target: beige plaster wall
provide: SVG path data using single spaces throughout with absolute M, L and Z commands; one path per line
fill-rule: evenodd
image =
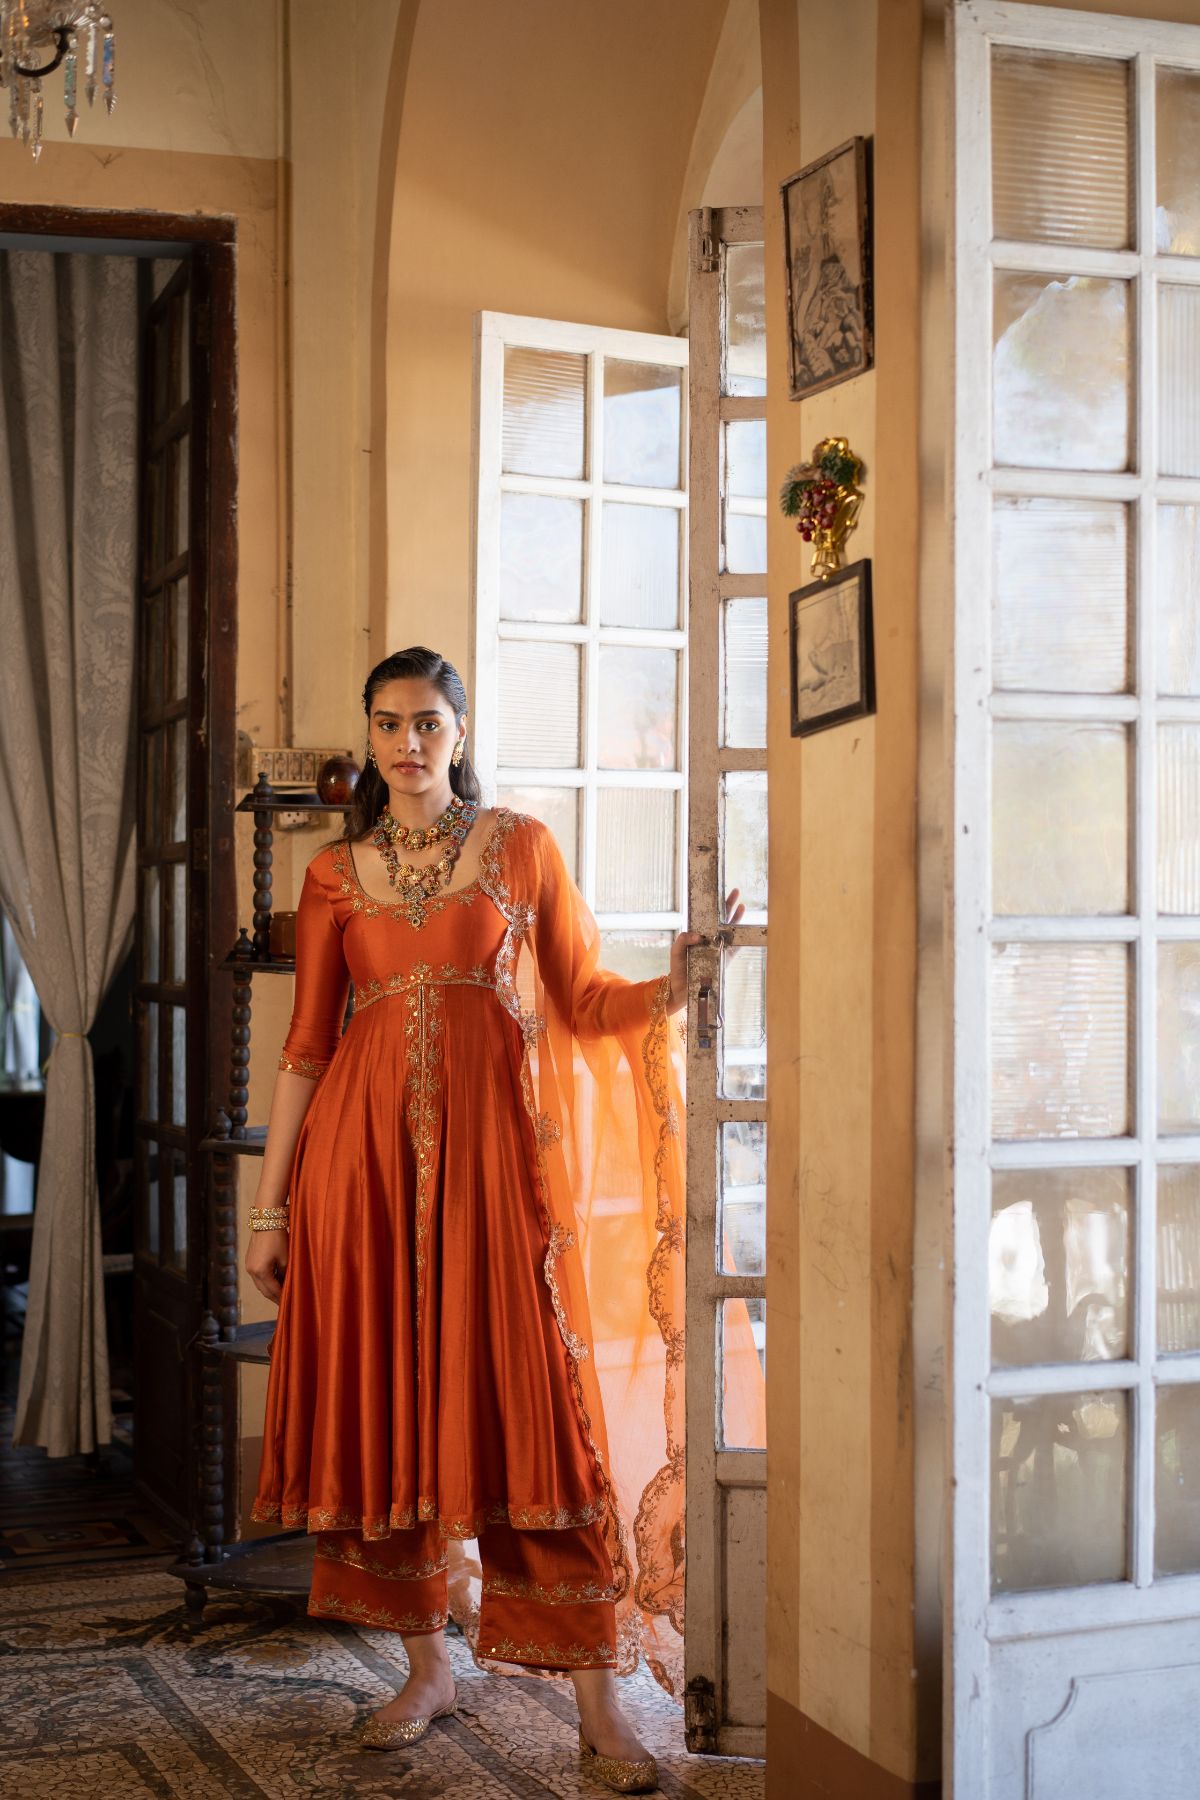
M 914 1680 L 912 1302 L 917 646 L 916 533 L 920 3 L 912 0 L 762 0 L 768 347 L 768 495 L 825 435 L 845 435 L 866 464 L 866 503 L 847 558 L 873 560 L 877 714 L 805 740 L 790 737 L 789 592 L 811 579 L 807 548 L 774 507 L 769 514 L 769 745 L 772 913 L 768 1022 L 769 1195 L 768 1301 L 774 1367 L 788 1378 L 768 1384 L 768 1559 L 775 1575 L 768 1619 L 768 1793 L 888 1794 L 926 1772 L 918 1752 Z M 872 371 L 798 403 L 788 398 L 780 181 L 855 134 L 874 139 L 877 363 Z
M 496 310 L 658 332 L 668 329 L 668 278 L 681 195 L 698 117 L 726 11 L 725 0 L 615 0 L 601 8 L 563 7 L 550 0 L 495 5 L 486 0 L 427 0 L 416 17 L 400 128 L 387 290 L 387 595 L 381 633 L 372 637 L 372 654 L 430 639 L 467 673 L 470 665 L 470 562 L 473 318 L 478 310 Z

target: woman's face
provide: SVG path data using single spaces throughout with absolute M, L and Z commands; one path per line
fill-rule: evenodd
M 418 678 L 404 678 L 385 683 L 372 697 L 369 721 L 369 741 L 383 779 L 395 794 L 416 796 L 448 787 L 451 756 L 456 744 L 466 735 L 466 721 L 458 728 L 452 707 L 434 683 Z

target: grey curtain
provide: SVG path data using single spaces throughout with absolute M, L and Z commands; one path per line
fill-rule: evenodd
M 48 1064 L 45 1124 L 34 1216 L 33 1248 L 14 1441 L 64 1456 L 112 1439 L 94 1146 L 93 1064 L 85 1032 L 130 943 L 134 910 L 136 838 L 134 777 L 137 467 L 137 267 L 131 258 L 0 251 L 0 889 L 0 898 L 50 1024 L 59 1035 Z

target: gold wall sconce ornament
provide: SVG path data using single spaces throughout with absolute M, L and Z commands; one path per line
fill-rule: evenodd
M 815 448 L 809 463 L 790 468 L 780 492 L 780 505 L 785 516 L 795 520 L 796 528 L 804 542 L 813 544 L 811 571 L 815 577 L 824 582 L 842 568 L 846 541 L 856 526 L 864 495 L 859 484 L 863 474 L 863 462 L 850 448 L 846 437 L 824 438 Z

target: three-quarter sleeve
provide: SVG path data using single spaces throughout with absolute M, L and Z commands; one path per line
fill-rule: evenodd
M 645 1029 L 667 1002 L 670 973 L 636 982 L 599 966 L 601 946 L 599 928 L 581 893 L 571 878 L 555 838 L 548 828 L 541 825 L 536 834 L 538 872 L 535 935 L 542 980 L 552 1001 L 580 1038 L 594 1038 Z
M 349 988 L 349 974 L 345 959 L 342 932 L 335 919 L 328 895 L 311 864 L 306 871 L 296 918 L 296 969 L 293 1014 L 278 1065 L 280 1069 L 316 1080 L 323 1074 L 339 1042 Z

